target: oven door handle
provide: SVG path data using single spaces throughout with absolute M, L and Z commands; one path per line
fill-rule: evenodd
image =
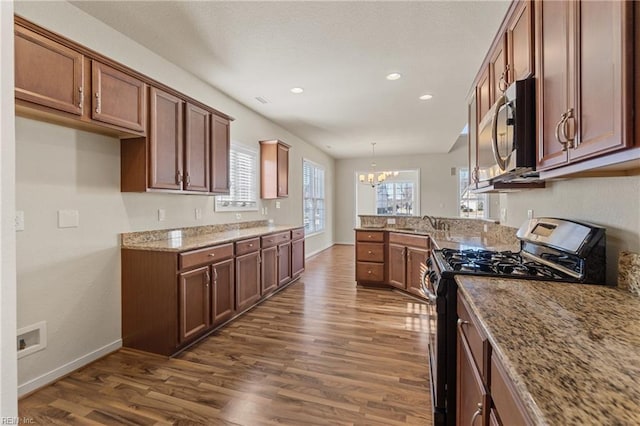
M 429 301 L 430 303 L 435 304 L 437 299 L 437 297 L 428 287 L 427 281 L 429 273 L 429 269 L 425 268 L 422 273 L 421 276 L 421 284 L 422 290 L 425 295 Z

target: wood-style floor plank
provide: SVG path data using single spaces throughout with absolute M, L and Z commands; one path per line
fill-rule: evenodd
M 357 288 L 354 281 L 354 249 L 350 246 L 335 246 L 308 260 L 306 272 L 300 280 L 172 360 L 124 348 L 19 401 L 19 415 L 34 419 L 36 424 L 85 425 L 103 424 L 158 425 L 426 425 L 431 423 L 427 352 L 426 311 L 423 303 L 399 293 L 386 290 Z

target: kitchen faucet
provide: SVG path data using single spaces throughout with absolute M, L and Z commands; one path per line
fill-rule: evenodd
M 449 225 L 442 221 L 438 219 L 428 215 L 424 215 L 421 219 L 427 219 L 431 225 L 435 230 L 447 230 L 449 229 Z

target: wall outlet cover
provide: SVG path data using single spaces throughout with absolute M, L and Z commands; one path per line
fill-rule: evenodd
M 195 214 L 195 219 L 198 220 L 202 219 L 202 209 L 198 208 L 196 208 L 194 212 Z
M 164 209 L 158 209 L 157 213 L 158 215 L 158 221 L 162 221 L 166 220 L 166 210 Z
M 276 201 L 275 203 L 275 207 L 276 209 L 280 209 L 281 208 L 281 204 L 280 201 Z
M 392 225 L 396 224 L 396 219 L 394 218 L 387 218 L 387 224 Z

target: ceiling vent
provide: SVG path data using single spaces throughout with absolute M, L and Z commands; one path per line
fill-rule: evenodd
M 259 96 L 254 98 L 259 102 L 263 104 L 265 104 L 269 103 L 269 101 L 263 97 Z

